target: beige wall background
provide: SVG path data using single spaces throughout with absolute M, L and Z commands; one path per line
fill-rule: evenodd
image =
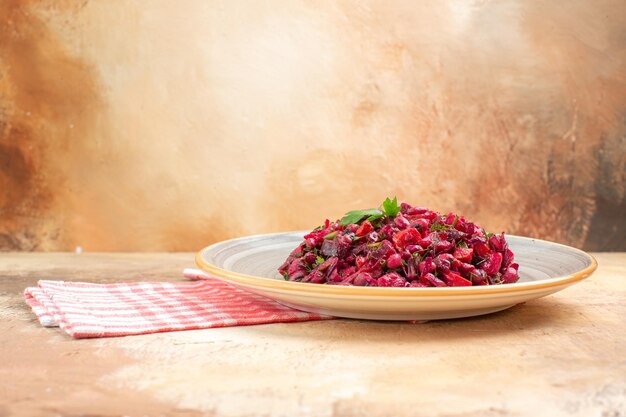
M 554 240 L 589 249 L 626 249 L 625 190 L 626 138 L 626 4 L 622 1 L 579 1 L 553 2 L 525 0 L 491 1 L 259 1 L 1 0 L 0 5 L 0 250 L 72 250 L 78 245 L 89 251 L 195 250 L 214 241 L 245 234 L 311 228 L 350 209 L 377 206 L 387 195 L 440 210 L 455 210 L 490 229 Z

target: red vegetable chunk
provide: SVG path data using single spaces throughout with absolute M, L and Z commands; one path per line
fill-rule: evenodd
M 396 233 L 393 236 L 393 240 L 395 247 L 399 250 L 403 250 L 407 245 L 416 244 L 420 239 L 421 241 L 421 236 L 419 232 L 414 228 L 409 228 Z
M 473 249 L 469 248 L 461 248 L 457 247 L 454 251 L 454 258 L 455 258 L 462 262 L 467 263 L 471 261 L 473 254 Z
M 450 272 L 445 275 L 445 279 L 448 285 L 451 286 L 471 286 L 472 282 L 471 281 L 464 278 L 459 275 L 452 272 Z

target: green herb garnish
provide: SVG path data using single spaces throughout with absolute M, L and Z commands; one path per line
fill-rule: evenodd
M 363 210 L 356 210 L 348 212 L 342 219 L 339 224 L 344 226 L 350 224 L 357 223 L 365 217 L 375 216 L 380 215 L 382 216 L 383 214 L 380 210 L 376 209 L 367 209 Z
M 396 198 L 395 196 L 393 200 L 387 197 L 383 204 L 382 204 L 385 214 L 390 217 L 395 217 L 398 213 L 400 210 L 400 206 L 398 206 L 397 196 Z
M 334 231 L 327 234 L 322 238 L 329 240 L 330 240 L 334 239 L 337 234 L 337 231 Z
M 384 215 L 381 211 L 381 213 L 372 215 L 366 219 L 369 220 L 367 221 L 371 222 L 375 221 L 384 217 Z
M 442 232 L 447 230 L 449 226 L 442 223 L 436 222 L 430 225 L 430 230 L 433 231 L 437 231 Z
M 374 221 L 384 217 L 394 217 L 401 211 L 396 196 L 394 199 L 386 198 L 381 207 L 377 209 L 371 209 L 357 210 L 349 211 L 341 220 L 339 224 L 345 226 L 351 224 L 357 223 L 366 218 L 369 222 Z

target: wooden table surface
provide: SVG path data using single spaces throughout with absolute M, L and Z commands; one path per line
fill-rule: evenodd
M 0 254 L 0 416 L 60 415 L 65 416 L 142 416 L 147 415 L 206 416 L 516 416 L 521 415 L 625 417 L 626 411 L 626 253 L 595 254 L 600 266 L 592 277 L 557 294 L 487 316 L 419 324 L 340 320 L 225 328 L 103 339 L 73 340 L 56 328 L 41 328 L 21 296 L 25 287 L 35 285 L 38 279 L 78 280 L 102 283 L 147 280 L 180 281 L 182 268 L 193 265 L 193 254 Z

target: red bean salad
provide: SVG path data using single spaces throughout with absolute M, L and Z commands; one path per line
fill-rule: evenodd
M 306 283 L 382 287 L 447 287 L 508 284 L 518 282 L 518 264 L 514 262 L 514 254 L 508 247 L 504 234 L 495 235 L 453 213 L 444 215 L 423 207 L 418 207 L 387 198 L 380 208 L 350 211 L 340 220 L 333 222 L 326 220 L 324 224 L 304 236 L 304 241 L 294 249 L 278 270 L 286 280 Z

